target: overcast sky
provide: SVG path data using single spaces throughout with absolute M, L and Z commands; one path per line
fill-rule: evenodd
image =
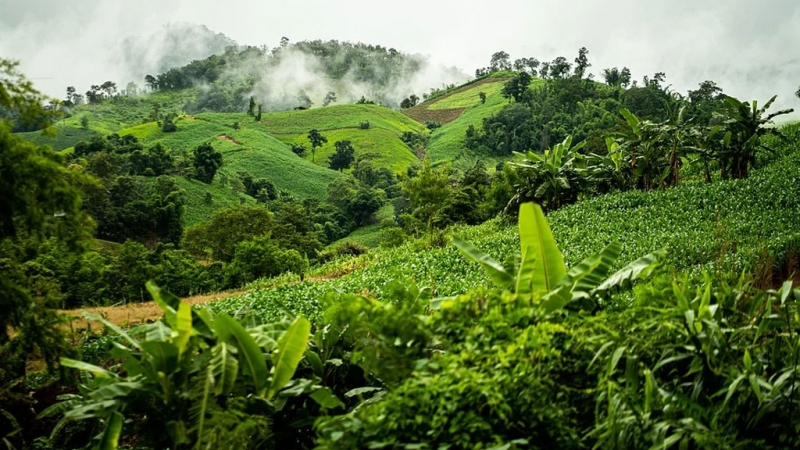
M 580 46 L 587 46 L 594 74 L 609 66 L 630 66 L 636 79 L 662 70 L 675 89 L 684 92 L 706 79 L 714 79 L 727 93 L 743 98 L 763 101 L 778 93 L 780 106 L 800 107 L 800 101 L 793 94 L 800 84 L 800 0 L 522 0 L 406 0 L 399 2 L 356 0 L 170 0 L 0 0 L 0 56 L 22 60 L 23 71 L 45 92 L 61 97 L 66 85 L 84 86 L 110 79 L 124 83 L 113 62 L 121 40 L 130 35 L 148 35 L 169 22 L 189 22 L 203 24 L 243 44 L 276 46 L 282 35 L 294 41 L 310 39 L 334 39 L 379 44 L 407 52 L 427 54 L 435 62 L 457 66 L 472 74 L 477 67 L 487 66 L 490 54 L 503 49 L 513 57 L 532 56 L 545 61 L 561 55 L 573 61 Z

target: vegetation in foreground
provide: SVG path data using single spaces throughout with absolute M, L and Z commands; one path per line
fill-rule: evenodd
M 800 292 L 788 281 L 797 252 L 797 127 L 771 128 L 771 120 L 787 112 L 726 97 L 711 82 L 683 97 L 669 92 L 662 73 L 634 87 L 626 70 L 604 70 L 605 87 L 586 79 L 587 51 L 581 48 L 573 70 L 563 57 L 546 64 L 527 58 L 514 64 L 500 51 L 478 75 L 505 78 L 500 94 L 508 103 L 464 134 L 464 144 L 472 152 L 505 159 L 527 149 L 492 174 L 479 162 L 459 172 L 426 160 L 397 177 L 358 158 L 349 140 L 335 140 L 329 166 L 343 174 L 328 186 L 325 203 L 293 200 L 267 179 L 236 172 L 244 205 L 213 212 L 211 220 L 184 230 L 184 199 L 174 174 L 207 186 L 223 175 L 228 158 L 206 141 L 174 154 L 164 145 L 196 118 L 154 112 L 157 122 L 126 133 L 92 137 L 60 155 L 22 140 L 0 122 L 3 176 L 2 283 L 8 313 L 0 340 L 0 431 L 5 444 L 41 448 L 233 448 L 796 448 L 797 302 Z M 199 282 L 243 283 L 284 273 L 247 295 L 200 309 L 149 283 L 147 292 L 165 312 L 161 320 L 126 331 L 98 317 L 110 331 L 89 337 L 79 346 L 64 339 L 65 321 L 54 313 L 55 306 L 121 289 L 129 297 L 145 297 L 144 280 L 154 277 L 170 289 L 190 290 Z M 1 108 L 26 127 L 46 127 L 55 110 L 41 110 L 42 97 L 5 61 Z M 350 258 L 365 250 L 346 242 L 323 252 L 322 247 L 392 209 L 397 226 L 382 229 L 383 251 Z M 301 281 L 311 262 L 331 260 L 325 270 L 348 274 L 332 282 Z M 454 85 L 425 96 L 451 106 L 473 101 Z M 315 127 L 307 132 L 312 158 L 328 138 Z M 500 212 L 519 216 L 519 233 L 498 219 L 473 227 Z M 427 134 L 409 131 L 400 136 L 407 146 L 426 145 Z M 32 358 L 62 378 L 28 375 Z M 96 88 L 91 101 L 101 104 L 113 85 Z M 251 123 L 262 122 L 262 108 L 250 100 Z M 222 146 L 237 145 L 235 136 L 224 134 Z M 300 273 L 301 283 L 287 283 L 291 272 Z M 490 97 L 481 89 L 477 101 L 487 105 Z M 116 242 L 91 243 L 91 235 Z

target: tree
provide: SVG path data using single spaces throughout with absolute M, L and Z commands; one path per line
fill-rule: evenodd
M 194 149 L 193 156 L 194 177 L 206 184 L 211 184 L 218 169 L 223 163 L 223 157 L 221 153 L 215 150 L 210 143 L 205 143 Z
M 311 129 L 308 134 L 308 138 L 310 142 L 312 151 L 312 163 L 315 159 L 316 148 L 319 147 L 328 142 L 327 138 L 320 133 L 317 129 Z
M 259 103 L 258 106 L 258 110 L 255 116 L 255 120 L 256 122 L 260 122 L 262 118 L 262 104 Z
M 25 254 L 33 250 L 32 246 L 46 242 L 49 247 L 57 246 L 63 259 L 81 253 L 90 244 L 91 220 L 81 208 L 81 194 L 78 185 L 97 183 L 80 171 L 65 168 L 61 156 L 47 147 L 40 147 L 11 133 L 10 123 L 0 118 L 0 233 L 0 293 L 0 365 L 0 396 L 4 395 L 12 382 L 25 374 L 28 359 L 38 358 L 51 368 L 57 364 L 58 358 L 73 351 L 62 335 L 61 319 L 55 311 L 61 297 L 58 287 L 39 280 L 24 265 L 31 256 Z M 0 58 L 0 108 L 16 109 L 23 121 L 35 122 L 50 116 L 41 108 L 44 98 L 25 77 L 16 71 L 17 63 Z M 9 443 L 3 434 L 0 438 Z
M 491 56 L 490 65 L 492 72 L 504 71 L 511 70 L 512 67 L 509 54 L 503 51 L 500 51 L 495 53 Z
M 248 109 L 247 114 L 251 116 L 255 116 L 255 112 L 256 102 L 254 96 L 250 96 Z
M 568 136 L 563 142 L 556 145 L 550 150 L 545 150 L 543 154 L 535 152 L 528 152 L 520 163 L 514 163 L 521 170 L 520 177 L 520 183 L 516 187 L 516 194 L 512 200 L 512 204 L 517 205 L 530 201 L 537 201 L 547 210 L 551 211 L 577 200 L 577 195 L 580 191 L 578 184 L 580 177 L 578 171 L 580 169 L 582 156 L 577 152 L 586 144 L 584 142 L 572 147 L 572 137 Z
M 292 143 L 291 145 L 291 149 L 293 153 L 300 157 L 304 157 L 306 153 L 306 149 L 304 145 L 300 144 Z
M 630 70 L 626 67 L 621 70 L 616 67 L 612 68 L 607 68 L 602 71 L 602 77 L 607 85 L 615 87 L 627 87 L 630 82 L 630 76 L 631 78 Z
M 337 97 L 335 92 L 329 91 L 326 95 L 323 100 L 322 106 L 325 107 L 329 106 L 331 103 L 335 103 L 337 101 Z
M 532 80 L 531 75 L 523 71 L 513 78 L 504 84 L 504 86 L 501 92 L 505 98 L 513 98 L 518 103 L 526 102 L 530 97 L 528 88 Z
M 82 116 L 80 120 L 81 126 L 84 129 L 88 129 L 89 127 L 89 120 L 87 116 L 85 115 L 83 116 Z
M 549 74 L 551 78 L 565 78 L 569 73 L 571 69 L 571 64 L 567 62 L 566 58 L 560 56 L 553 60 L 549 65 Z
M 310 98 L 306 93 L 305 91 L 301 89 L 297 94 L 298 108 L 305 109 L 306 109 L 310 108 L 313 104 L 312 100 Z
M 334 154 L 329 157 L 329 167 L 333 170 L 343 171 L 343 169 L 350 168 L 354 160 L 354 148 L 350 140 L 345 140 L 341 141 L 334 142 L 335 151 Z
M 407 98 L 402 101 L 401 100 L 400 108 L 405 109 L 413 107 L 417 105 L 419 100 L 419 97 L 414 94 L 412 94 Z
M 451 197 L 452 193 L 449 183 L 447 170 L 443 168 L 437 169 L 432 168 L 430 159 L 426 158 L 421 169 L 416 176 L 407 178 L 402 182 L 402 192 L 408 198 L 411 208 L 411 216 L 426 226 L 430 234 L 430 243 L 433 244 L 433 233 L 439 219 L 441 219 L 440 213 L 447 205 Z
M 742 102 L 732 97 L 726 97 L 723 113 L 719 115 L 729 134 L 726 138 L 728 144 L 720 156 L 720 166 L 723 179 L 732 178 L 736 179 L 747 178 L 749 173 L 749 168 L 755 163 L 757 153 L 764 149 L 770 150 L 762 141 L 763 137 L 770 134 L 782 136 L 779 130 L 773 126 L 773 119 L 778 116 L 788 114 L 795 110 L 787 109 L 768 114 L 767 111 L 774 102 L 778 96 L 773 96 L 762 108 L 758 108 L 758 101 L 752 101 L 752 103 Z
M 157 80 L 154 76 L 150 75 L 146 75 L 144 79 L 146 86 L 152 90 L 150 91 L 157 91 L 159 86 L 158 87 L 158 82 Z
M 585 46 L 578 50 L 579 52 L 578 56 L 575 60 L 575 66 L 574 75 L 578 78 L 584 78 L 586 70 L 591 66 L 588 60 L 588 51 Z

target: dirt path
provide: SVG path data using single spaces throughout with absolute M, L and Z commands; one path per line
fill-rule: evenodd
M 237 145 L 241 145 L 243 144 L 234 138 L 226 134 L 218 135 L 218 139 L 227 141 L 233 143 Z
M 63 310 L 58 313 L 63 315 L 77 317 L 71 324 L 73 330 L 85 329 L 91 327 L 93 331 L 98 331 L 102 328 L 101 324 L 87 320 L 83 315 L 84 311 L 104 317 L 114 324 L 126 327 L 145 323 L 159 319 L 162 315 L 162 311 L 153 301 L 147 302 L 125 304 L 125 305 Z M 229 291 L 206 295 L 183 298 L 192 305 L 203 304 L 243 294 L 247 291 Z

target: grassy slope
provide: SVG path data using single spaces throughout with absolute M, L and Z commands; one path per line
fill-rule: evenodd
M 51 137 L 46 135 L 40 131 L 21 133 L 16 133 L 21 137 L 42 146 L 50 146 L 56 151 L 60 151 L 74 146 L 77 142 L 90 139 L 94 136 L 98 134 L 96 131 L 66 126 L 62 126 L 56 125 L 57 132 L 55 136 Z
M 427 109 L 438 110 L 449 108 L 466 108 L 458 118 L 433 132 L 429 143 L 427 147 L 428 153 L 434 163 L 449 163 L 458 168 L 465 168 L 482 159 L 489 168 L 493 167 L 500 159 L 483 155 L 474 154 L 464 148 L 465 133 L 470 125 L 480 127 L 484 118 L 490 117 L 500 111 L 509 102 L 500 94 L 505 80 L 494 82 L 488 82 L 461 92 L 437 99 L 427 105 Z M 486 104 L 481 104 L 478 92 L 485 92 L 487 95 Z M 534 80 L 532 88 L 544 82 L 543 80 Z
M 552 230 L 568 264 L 573 265 L 616 239 L 623 243 L 623 252 L 617 266 L 661 248 L 668 249 L 666 264 L 680 270 L 700 271 L 717 266 L 735 273 L 763 262 L 766 250 L 773 264 L 783 267 L 800 248 L 800 234 L 796 226 L 800 219 L 800 151 L 796 143 L 788 156 L 766 168 L 754 172 L 749 179 L 712 183 L 686 183 L 676 188 L 652 192 L 631 191 L 598 197 L 564 208 L 549 215 Z M 334 280 L 306 282 L 272 289 L 257 289 L 243 296 L 222 301 L 212 306 L 216 310 L 233 311 L 247 305 L 265 317 L 278 318 L 282 304 L 310 318 L 320 313 L 318 299 L 333 289 L 348 292 L 370 291 L 380 297 L 388 281 L 395 280 L 415 280 L 423 285 L 433 285 L 440 296 L 462 293 L 488 282 L 477 265 L 465 261 L 453 246 L 428 250 L 419 250 L 409 246 L 364 255 L 358 266 L 367 266 Z M 516 227 L 494 220 L 477 227 L 462 227 L 452 231 L 500 260 L 517 251 L 518 239 Z
M 266 178 L 273 182 L 278 189 L 284 190 L 299 198 L 324 198 L 328 184 L 340 174 L 336 172 L 310 163 L 299 158 L 285 145 L 270 135 L 263 126 L 254 122 L 244 114 L 200 114 L 196 118 L 186 117 L 177 120 L 178 132 L 164 133 L 153 122 L 121 131 L 122 134 L 133 134 L 147 146 L 160 143 L 176 152 L 189 152 L 202 143 L 209 142 L 223 154 L 223 165 L 218 173 L 233 177 L 239 172 L 247 171 L 256 178 Z M 236 130 L 230 125 L 235 121 L 239 121 L 240 129 Z
M 295 143 L 305 145 L 307 149 L 306 160 L 311 161 L 312 157 L 307 136 L 308 131 L 316 128 L 328 139 L 328 143 L 317 149 L 314 161 L 317 165 L 327 166 L 329 157 L 334 151 L 334 142 L 342 140 L 351 140 L 356 150 L 356 156 L 367 153 L 375 154 L 374 162 L 376 166 L 389 168 L 395 171 L 401 171 L 418 160 L 409 147 L 399 139 L 400 134 L 407 131 L 420 132 L 425 130 L 424 126 L 394 110 L 375 105 L 363 105 L 351 104 L 312 109 L 305 111 L 292 111 L 268 114 L 262 116 L 262 123 L 270 133 L 286 144 Z M 370 128 L 365 130 L 359 128 L 360 122 L 370 121 Z
M 81 128 L 81 118 L 86 117 L 89 121 L 89 129 L 104 134 L 109 134 L 127 128 L 141 124 L 153 112 L 154 104 L 158 104 L 162 115 L 173 113 L 180 114 L 185 104 L 196 96 L 196 91 L 192 89 L 179 91 L 157 92 L 143 96 L 127 97 L 105 101 L 99 104 L 91 105 L 82 105 L 74 108 L 71 118 L 65 119 L 63 125 L 67 127 Z

